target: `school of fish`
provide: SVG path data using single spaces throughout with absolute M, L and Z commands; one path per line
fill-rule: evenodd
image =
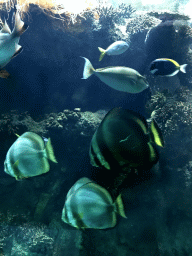
M 164 147 L 164 141 L 161 131 L 152 113 L 150 127 L 145 118 L 141 115 L 131 110 L 115 107 L 108 112 L 95 132 L 90 143 L 89 155 L 91 165 L 97 167 L 109 170 L 113 167 L 119 170 L 125 167 L 132 168 L 150 168 L 157 163 L 159 156 L 158 147 Z M 66 223 L 76 228 L 81 229 L 91 228 L 94 229 L 102 229 L 113 228 L 117 222 L 117 214 L 126 218 L 123 201 L 120 193 L 114 201 L 108 190 L 90 179 L 83 177 L 78 180 L 71 188 L 66 196 L 61 219 Z M 18 137 L 7 152 L 4 164 L 4 171 L 17 180 L 22 180 L 47 173 L 50 169 L 49 160 L 57 164 L 50 138 L 42 137 L 35 133 L 29 131 L 16 136 Z M 112 66 L 98 69 L 94 69 L 90 61 L 86 58 L 82 57 L 85 61 L 82 79 L 88 79 L 93 73 L 105 84 L 116 90 L 128 93 L 139 93 L 150 87 L 149 84 L 144 76 L 137 71 L 129 67 L 119 66 Z M 20 36 L 25 32 L 28 27 L 21 19 L 18 11 L 15 12 L 15 24 L 12 33 L 6 21 L 5 22 L 0 32 L 0 77 L 7 78 L 10 74 L 3 69 L 11 60 L 21 52 L 22 48 L 19 44 Z M 154 76 L 166 76 L 170 77 L 176 75 L 179 71 L 186 73 L 187 64 L 180 65 L 174 60 L 162 57 L 151 62 L 149 70 Z M 105 55 L 111 56 L 118 55 L 125 53 L 129 47 L 129 43 L 122 41 L 116 41 L 110 45 L 105 49 L 98 47 L 100 54 L 99 61 L 101 61 Z

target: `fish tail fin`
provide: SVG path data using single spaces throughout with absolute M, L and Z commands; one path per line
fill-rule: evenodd
M 186 68 L 188 64 L 184 64 L 180 66 L 180 71 L 184 73 L 186 73 Z
M 115 204 L 115 211 L 120 215 L 125 218 L 127 218 L 125 214 L 124 207 L 121 195 L 121 193 L 117 198 L 114 204 Z
M 106 54 L 106 50 L 105 50 L 100 47 L 98 47 L 98 48 L 101 53 L 99 59 L 99 61 L 101 61 L 105 55 Z
M 164 142 L 162 133 L 155 120 L 153 119 L 151 123 L 150 130 L 150 135 L 153 142 L 159 146 L 164 147 Z
M 51 139 L 49 138 L 47 143 L 46 146 L 45 151 L 46 149 L 46 157 L 52 161 L 56 163 L 57 163 L 57 161 L 54 154 L 53 148 L 51 143 Z
M 12 34 L 13 37 L 17 37 L 21 36 L 21 34 L 25 32 L 28 27 L 28 25 L 24 23 L 21 19 L 18 10 L 15 15 L 15 24 Z
M 93 67 L 91 63 L 87 58 L 83 57 L 81 57 L 85 59 L 85 64 L 83 74 L 83 78 L 81 79 L 86 79 L 90 77 L 93 73 L 95 69 Z

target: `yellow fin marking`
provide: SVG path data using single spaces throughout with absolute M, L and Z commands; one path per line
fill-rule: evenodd
M 15 176 L 15 179 L 18 180 L 25 178 L 25 177 L 20 174 L 18 167 L 19 163 L 19 158 L 12 166 L 13 171 Z
M 163 147 L 164 145 L 163 136 L 162 138 L 161 132 L 157 124 L 154 119 L 153 119 L 151 123 L 151 131 L 154 137 L 154 140 L 157 145 Z
M 157 156 L 156 157 L 156 153 L 153 147 L 149 141 L 148 144 L 150 151 L 150 161 L 153 162 L 155 161 Z
M 120 215 L 125 218 L 127 218 L 125 214 L 124 207 L 121 195 L 121 193 L 117 198 L 115 202 L 116 212 Z
M 166 60 L 172 62 L 175 66 L 179 68 L 181 66 L 178 64 L 179 63 L 174 60 L 166 58 L 162 58 L 162 60 Z
M 106 54 L 106 50 L 103 49 L 99 47 L 98 48 L 101 53 L 99 59 L 99 61 L 101 61 L 105 55 Z
M 45 150 L 46 148 L 47 158 L 56 163 L 58 163 L 55 157 L 53 149 L 51 142 L 51 140 L 49 137 L 47 144 L 46 143 L 46 147 Z

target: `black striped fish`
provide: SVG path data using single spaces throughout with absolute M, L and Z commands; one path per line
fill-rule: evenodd
M 113 167 L 121 167 L 136 168 L 149 166 L 147 167 L 151 168 L 158 161 L 159 155 L 157 149 L 155 145 L 164 146 L 163 138 L 160 130 L 157 124 L 153 118 L 151 125 L 149 130 L 148 125 L 144 117 L 133 111 L 125 109 L 119 108 L 115 108 L 109 111 L 102 121 L 92 138 L 89 152 L 91 164 L 97 167 L 103 167 L 107 169 L 111 169 Z
M 180 65 L 174 60 L 166 58 L 155 59 L 150 65 L 150 69 L 149 67 L 151 73 L 156 76 L 173 76 L 177 74 L 180 71 L 184 73 L 186 73 L 186 70 L 187 64 Z
M 50 167 L 48 159 L 52 161 L 57 163 L 54 154 L 50 138 L 47 141 L 45 146 L 44 139 L 35 133 L 31 132 L 25 132 L 22 136 L 17 135 L 18 138 L 13 144 L 8 151 L 6 157 L 4 164 L 4 171 L 8 174 L 12 176 L 17 180 L 20 180 L 26 178 L 35 176 L 40 175 L 49 171 Z
M 79 229 L 89 228 L 98 229 L 105 229 L 114 227 L 116 224 L 116 215 L 118 212 L 121 216 L 126 218 L 124 211 L 123 203 L 120 194 L 117 198 L 115 202 L 113 202 L 112 198 L 108 191 L 99 185 L 85 177 L 77 181 L 69 191 L 66 197 L 66 199 L 62 213 L 62 220 L 66 223 L 70 225 Z

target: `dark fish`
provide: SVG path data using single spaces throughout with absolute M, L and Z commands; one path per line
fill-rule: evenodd
M 165 58 L 160 58 L 162 59 L 157 59 L 153 61 L 150 65 L 150 71 L 153 75 L 160 76 L 173 76 L 177 74 L 180 71 L 184 73 L 186 73 L 186 68 L 187 64 L 180 65 L 175 61 L 171 59 Z
M 119 108 L 114 108 L 106 115 L 98 128 L 93 136 L 91 143 L 89 153 L 92 166 L 101 167 L 105 167 L 106 169 L 110 169 L 115 166 L 134 168 L 137 168 L 145 166 L 151 166 L 157 162 L 159 157 L 157 152 L 156 145 L 163 146 L 164 144 L 161 132 L 159 128 L 154 119 L 152 120 L 150 130 L 144 117 L 133 111 L 125 109 Z

